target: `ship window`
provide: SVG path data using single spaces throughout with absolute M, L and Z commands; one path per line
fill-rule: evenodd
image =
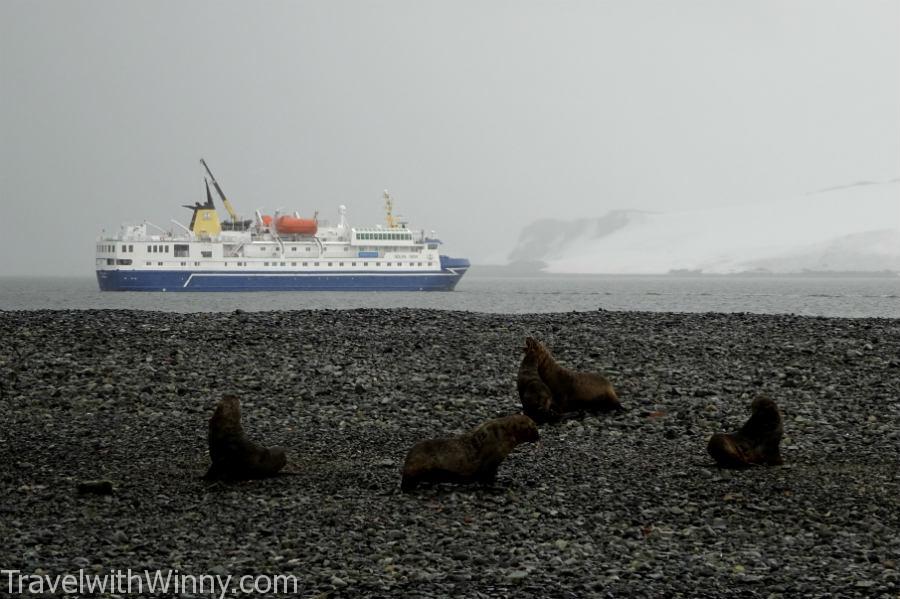
M 302 265 L 303 266 L 305 267 L 308 266 L 308 262 L 303 262 Z
M 128 251 L 129 253 L 133 253 L 134 249 L 133 250 L 133 245 L 129 245 L 128 247 Z
M 115 260 L 111 258 L 107 258 L 106 263 L 107 261 L 107 265 L 113 265 L 115 264 Z
M 269 262 L 264 262 L 264 266 L 269 266 Z
M 366 267 L 370 264 L 368 262 L 364 262 L 363 265 L 365 267 Z
M 346 264 L 343 261 L 339 263 L 339 266 L 342 267 Z
M 286 264 L 286 262 L 280 262 L 280 264 L 281 266 L 285 266 Z
M 148 261 L 144 264 L 147 266 L 151 266 L 152 264 L 152 262 Z
M 356 262 L 352 262 L 351 265 L 352 267 L 356 267 L 357 265 L 357 263 Z
M 181 266 L 186 266 L 187 263 L 183 261 L 181 262 L 180 263 Z
M 297 251 L 297 248 L 295 247 L 290 248 L 293 250 L 291 251 Z
M 200 262 L 199 261 L 195 261 L 194 264 L 196 266 L 200 266 Z
M 158 266 L 163 266 L 163 262 L 158 262 Z
M 306 251 L 308 252 L 312 249 L 310 247 L 306 247 Z
M 201 256 L 204 258 L 211 258 L 212 256 L 212 251 L 201 251 Z
M 428 249 L 433 249 L 431 250 L 437 249 L 437 244 L 433 244 L 432 243 L 428 244 Z
M 328 266 L 330 267 L 334 265 L 333 264 L 332 262 L 328 262 Z
M 174 244 L 174 257 L 189 257 L 189 245 L 185 244 Z
M 291 265 L 291 266 L 295 266 L 293 267 L 297 266 L 297 263 L 296 262 L 292 262 Z
M 170 246 L 166 245 L 164 247 L 164 252 L 167 253 L 169 252 L 169 247 Z
M 125 252 L 126 251 L 126 247 L 124 244 L 121 249 L 122 252 Z

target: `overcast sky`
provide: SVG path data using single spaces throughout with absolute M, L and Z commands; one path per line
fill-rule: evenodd
M 238 211 L 294 209 L 334 219 L 338 204 L 346 204 L 352 225 L 382 222 L 381 189 L 391 190 L 398 210 L 419 227 L 438 230 L 448 253 L 483 262 L 505 258 L 523 226 L 540 217 L 597 217 L 616 207 L 666 211 L 792 198 L 812 190 L 864 180 L 886 180 L 900 175 L 900 1 L 563 1 L 147 2 L 0 1 L 0 274 L 92 274 L 95 236 L 126 221 L 150 221 L 168 228 L 170 219 L 190 220 L 184 204 L 205 199 L 200 157 L 205 157 Z

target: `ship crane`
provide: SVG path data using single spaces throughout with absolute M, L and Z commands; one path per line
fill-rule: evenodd
M 232 205 L 225 195 L 204 159 L 201 157 L 200 161 L 209 175 L 211 181 L 218 194 L 221 199 L 224 206 L 229 215 L 231 224 L 227 228 L 231 230 L 243 230 L 249 227 L 253 220 L 240 221 L 238 216 Z

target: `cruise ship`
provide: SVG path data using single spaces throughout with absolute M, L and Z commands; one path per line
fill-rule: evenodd
M 176 228 L 169 231 L 148 222 L 123 226 L 115 236 L 99 236 L 96 247 L 96 275 L 101 291 L 339 291 L 452 291 L 470 266 L 468 259 L 449 257 L 440 253 L 441 241 L 432 233 L 410 229 L 407 222 L 393 214 L 393 198 L 384 191 L 386 224 L 360 228 L 348 225 L 345 206 L 339 206 L 339 220 L 334 227 L 319 221 L 316 214 L 305 219 L 297 213 L 267 215 L 257 211 L 252 219 L 240 219 L 205 162 L 200 159 L 209 177 L 206 181 L 206 202 L 185 207 L 193 212 L 188 226 L 172 220 Z M 211 182 L 230 218 L 221 221 L 212 198 Z

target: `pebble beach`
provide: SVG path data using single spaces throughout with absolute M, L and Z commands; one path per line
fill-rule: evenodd
M 193 574 L 290 574 L 298 577 L 301 597 L 900 597 L 900 319 L 848 319 L 776 315 L 597 311 L 513 315 L 414 309 L 174 313 L 127 310 L 0 311 L 0 567 L 38 575 L 118 569 L 176 570 Z M 507 458 L 493 487 L 439 485 L 401 494 L 399 471 L 409 447 L 419 440 L 463 433 L 492 418 L 520 411 L 515 378 L 527 335 L 537 337 L 565 367 L 604 373 L 617 388 L 625 413 L 571 419 L 541 427 L 541 443 L 521 445 Z M 255 441 L 287 448 L 286 474 L 262 481 L 210 483 L 201 479 L 209 464 L 206 427 L 216 403 L 227 392 L 242 401 L 244 430 Z M 705 451 L 710 434 L 739 429 L 758 394 L 775 399 L 784 414 L 783 467 L 719 470 Z M 93 479 L 112 482 L 112 495 L 78 493 L 76 485 Z

